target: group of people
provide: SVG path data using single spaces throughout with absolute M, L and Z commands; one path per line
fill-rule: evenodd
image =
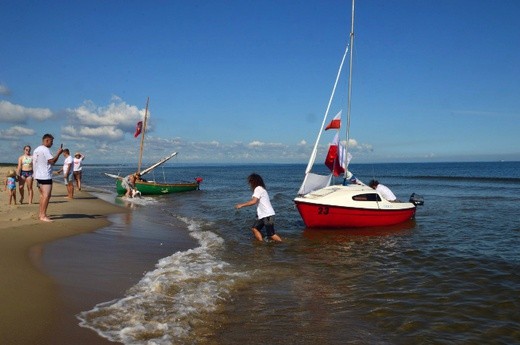
M 63 166 L 58 172 L 63 174 L 64 181 L 67 188 L 67 198 L 72 199 L 74 194 L 73 182 L 75 179 L 77 188 L 81 190 L 82 161 L 86 157 L 77 151 L 72 159 L 69 149 L 63 149 L 62 144 L 54 156 L 49 149 L 53 144 L 54 137 L 50 134 L 45 134 L 42 139 L 42 145 L 35 149 L 31 156 L 31 146 L 25 146 L 23 155 L 19 157 L 17 171 L 9 170 L 6 181 L 6 187 L 9 191 L 9 205 L 13 200 L 16 205 L 16 182 L 19 182 L 20 204 L 24 199 L 24 186 L 27 185 L 29 196 L 29 203 L 33 202 L 33 177 L 37 181 L 40 192 L 39 220 L 44 221 L 51 221 L 47 215 L 47 208 L 50 200 L 52 189 L 52 168 L 58 160 L 59 156 L 63 154 L 65 158 Z M 275 212 L 272 206 L 264 181 L 260 175 L 254 173 L 248 176 L 248 183 L 253 192 L 252 198 L 247 202 L 236 204 L 235 209 L 257 205 L 257 217 L 252 227 L 252 231 L 255 238 L 260 241 L 269 240 L 281 242 L 281 237 L 275 232 L 274 225 Z M 389 188 L 375 180 L 371 180 L 369 186 L 381 193 L 384 198 L 390 201 L 396 201 L 396 197 Z M 125 196 L 133 198 L 135 191 L 135 182 L 140 176 L 132 173 L 123 179 L 123 185 L 127 191 Z M 262 230 L 265 226 L 267 236 L 263 237 Z
M 79 152 L 75 152 L 74 159 L 70 154 L 70 150 L 65 148 L 61 145 L 54 156 L 50 149 L 52 147 L 54 138 L 51 134 L 45 134 L 42 138 L 42 144 L 36 148 L 31 155 L 31 146 L 27 145 L 24 148 L 24 153 L 19 157 L 16 171 L 10 169 L 7 174 L 6 184 L 6 188 L 9 192 L 9 205 L 13 202 L 16 204 L 16 182 L 18 182 L 18 189 L 20 193 L 20 203 L 23 203 L 25 196 L 25 189 L 27 189 L 29 201 L 29 205 L 33 203 L 33 180 L 36 180 L 40 193 L 39 212 L 38 216 L 39 220 L 48 222 L 52 220 L 47 215 L 47 210 L 51 195 L 53 181 L 52 177 L 53 173 L 53 167 L 57 162 L 62 153 L 65 158 L 63 167 L 55 173 L 63 175 L 64 181 L 67 188 L 67 198 L 72 199 L 74 195 L 74 180 L 76 183 L 76 187 L 81 191 L 82 165 L 85 156 Z

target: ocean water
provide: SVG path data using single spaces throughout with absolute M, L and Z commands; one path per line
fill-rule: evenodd
M 133 219 L 139 219 L 140 233 L 130 236 L 155 238 L 167 242 L 173 226 L 194 240 L 191 248 L 170 253 L 161 246 L 161 257 L 154 269 L 144 272 L 140 281 L 116 298 L 91 307 L 77 315 L 79 324 L 110 340 L 131 344 L 404 344 L 433 343 L 437 344 L 520 343 L 520 162 L 488 162 L 478 163 L 375 164 L 352 165 L 351 169 L 357 177 L 366 182 L 374 177 L 391 188 L 398 198 L 407 200 L 412 191 L 424 197 L 425 205 L 419 208 L 415 220 L 388 228 L 329 230 L 306 229 L 292 201 L 303 179 L 304 165 L 238 165 L 169 167 L 157 169 L 155 180 L 189 180 L 200 175 L 204 179 L 200 191 L 147 198 L 131 206 Z M 255 214 L 255 206 L 235 211 L 234 205 L 252 197 L 245 178 L 252 172 L 262 174 L 276 212 L 276 228 L 284 243 L 261 243 L 254 240 L 250 230 Z M 84 183 L 101 191 L 114 192 L 113 181 L 101 175 L 110 168 L 102 166 L 86 166 Z M 117 224 L 102 231 L 103 236 L 121 236 L 122 226 Z M 102 193 L 110 201 L 118 200 L 110 193 Z

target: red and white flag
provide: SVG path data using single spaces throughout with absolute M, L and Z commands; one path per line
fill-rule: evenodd
M 142 130 L 143 121 L 139 121 L 136 126 L 136 129 L 134 134 L 134 138 L 137 138 L 140 134 Z
M 325 128 L 325 130 L 334 129 L 339 129 L 341 124 L 341 115 L 342 111 L 339 111 L 338 113 L 332 120 Z
M 330 169 L 334 176 L 339 176 L 345 172 L 344 155 L 345 157 L 345 147 L 339 141 L 339 136 L 337 133 L 333 142 L 329 145 L 329 149 L 325 161 L 325 165 Z

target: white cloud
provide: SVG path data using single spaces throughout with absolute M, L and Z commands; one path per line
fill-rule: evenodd
M 66 126 L 61 129 L 62 138 L 67 139 L 73 139 L 75 140 L 88 138 L 91 139 L 100 139 L 106 141 L 116 141 L 124 138 L 124 132 L 120 129 L 114 126 L 107 126 L 91 127 L 85 126 L 77 128 L 73 126 Z
M 350 151 L 363 152 L 372 152 L 373 150 L 373 148 L 371 144 L 369 144 L 357 143 L 359 142 L 355 139 L 351 139 L 353 138 L 349 139 L 349 149 Z M 341 143 L 345 144 L 345 140 Z
M 260 141 L 253 141 L 249 143 L 248 146 L 253 147 L 260 147 L 265 146 L 265 143 L 264 143 Z
M 143 109 L 139 109 L 135 106 L 128 105 L 127 103 L 116 97 L 112 97 L 112 103 L 104 107 L 98 107 L 91 101 L 85 101 L 84 104 L 74 109 L 67 109 L 67 112 L 71 115 L 70 120 L 81 125 L 92 126 L 119 126 L 122 130 L 131 131 L 134 129 L 137 122 L 143 119 L 145 110 Z
M 0 101 L 0 122 L 21 123 L 25 123 L 29 119 L 34 119 L 40 121 L 48 119 L 53 115 L 49 109 L 43 108 L 29 108 L 6 101 Z
M 304 140 L 302 140 L 296 145 L 299 146 L 306 146 L 307 144 L 308 143 Z
M 65 109 L 68 114 L 67 121 L 67 125 L 62 127 L 62 135 L 64 139 L 68 140 L 72 139 L 77 140 L 96 140 L 95 145 L 100 147 L 108 142 L 112 143 L 123 140 L 126 133 L 132 140 L 135 129 L 136 123 L 144 118 L 145 109 L 140 109 L 136 106 L 130 105 L 117 96 L 113 96 L 110 103 L 105 106 L 98 106 L 93 102 L 88 100 L 78 107 Z M 154 140 L 163 140 L 157 138 Z
M 4 130 L 0 130 L 0 137 L 2 140 L 6 140 L 19 139 L 19 137 L 24 136 L 31 136 L 35 134 L 35 131 L 32 129 L 26 128 L 19 126 L 14 126 L 12 127 Z

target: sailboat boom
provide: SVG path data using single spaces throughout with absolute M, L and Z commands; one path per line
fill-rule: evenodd
M 173 153 L 166 157 L 162 159 L 158 162 L 147 168 L 141 171 L 140 174 L 142 176 L 150 172 L 157 167 L 163 164 L 167 161 L 173 157 L 177 155 L 177 152 L 173 152 Z

